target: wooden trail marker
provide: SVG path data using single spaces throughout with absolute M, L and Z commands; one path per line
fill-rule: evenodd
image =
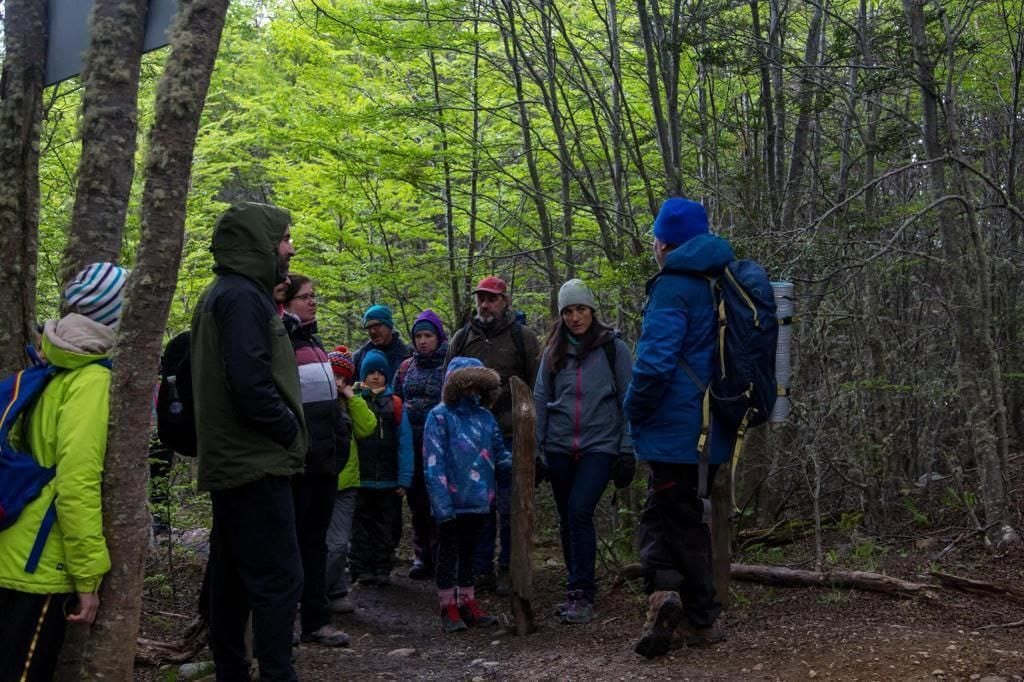
M 535 459 L 535 413 L 532 391 L 526 383 L 517 377 L 511 377 L 510 384 L 513 402 L 514 432 L 512 450 L 511 524 L 510 589 L 516 635 L 525 635 L 537 631 L 531 601 L 533 597 L 533 547 Z

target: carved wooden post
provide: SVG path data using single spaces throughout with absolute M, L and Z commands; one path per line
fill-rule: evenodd
M 513 402 L 514 432 L 512 448 L 513 462 L 511 496 L 511 539 L 510 580 L 512 607 L 517 635 L 527 635 L 536 630 L 531 602 L 533 594 L 532 553 L 533 545 L 535 458 L 535 416 L 532 392 L 527 384 L 517 377 L 513 377 L 510 381 Z
M 730 572 L 732 529 L 730 518 L 732 510 L 732 480 L 730 466 L 728 462 L 721 466 L 715 477 L 711 493 L 712 507 L 711 542 L 714 585 L 718 599 L 724 609 L 729 608 L 731 599 L 729 590 L 731 578 Z

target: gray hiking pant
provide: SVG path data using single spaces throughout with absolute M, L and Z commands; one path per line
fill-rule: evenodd
M 348 556 L 350 548 L 355 504 L 358 489 L 354 487 L 337 491 L 332 516 L 326 537 L 327 547 L 326 580 L 328 598 L 332 599 L 342 597 L 349 592 Z

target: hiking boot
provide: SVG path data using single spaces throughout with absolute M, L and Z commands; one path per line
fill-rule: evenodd
M 582 591 L 578 590 L 569 593 L 569 597 L 565 609 L 560 615 L 561 622 L 567 624 L 585 624 L 590 622 L 594 617 L 594 611 L 592 603 L 585 598 Z
M 467 599 L 458 608 L 459 613 L 464 623 L 469 626 L 476 627 L 490 627 L 497 624 L 498 620 L 495 616 L 487 615 L 482 609 L 476 599 Z
M 355 605 L 349 596 L 344 595 L 330 599 L 330 609 L 332 613 L 341 614 L 347 614 L 354 613 L 355 609 Z
M 497 587 L 497 580 L 495 574 L 491 573 L 479 574 L 475 576 L 474 585 L 476 592 L 482 594 L 494 593 Z
M 510 586 L 510 572 L 508 566 L 499 566 L 496 579 L 495 594 L 501 597 L 505 597 L 509 596 L 511 591 Z
M 305 643 L 312 643 L 327 647 L 341 647 L 350 645 L 350 636 L 328 624 L 310 633 L 303 633 L 300 640 Z
M 719 626 L 715 625 L 704 627 L 698 627 L 687 624 L 682 624 L 676 628 L 673 637 L 673 646 L 678 635 L 685 646 L 699 648 L 708 647 L 723 641 L 727 638 L 725 633 Z
M 634 648 L 637 654 L 650 658 L 664 655 L 669 651 L 674 631 L 682 619 L 682 605 L 679 595 L 673 591 L 657 591 L 649 596 L 649 609 L 640 639 Z
M 412 580 L 425 580 L 433 578 L 433 570 L 422 561 L 418 559 L 415 559 L 408 573 L 408 577 Z
M 467 629 L 467 624 L 463 621 L 460 610 L 454 602 L 450 602 L 447 606 L 442 608 L 440 614 L 443 633 L 447 634 L 462 631 Z

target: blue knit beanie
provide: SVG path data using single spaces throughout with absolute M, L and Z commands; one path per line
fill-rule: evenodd
M 362 359 L 359 370 L 359 375 L 360 381 L 364 381 L 369 374 L 375 371 L 379 371 L 387 377 L 390 367 L 387 357 L 381 351 L 374 349 L 368 350 Z
M 655 237 L 662 243 L 678 246 L 683 244 L 696 235 L 709 233 L 707 215 L 705 209 L 700 203 L 682 197 L 676 197 L 665 200 L 654 222 L 653 231 Z
M 393 315 L 392 310 L 386 305 L 379 304 L 369 307 L 363 315 L 362 322 L 364 328 L 368 326 L 371 321 L 376 321 L 392 329 L 394 328 Z

